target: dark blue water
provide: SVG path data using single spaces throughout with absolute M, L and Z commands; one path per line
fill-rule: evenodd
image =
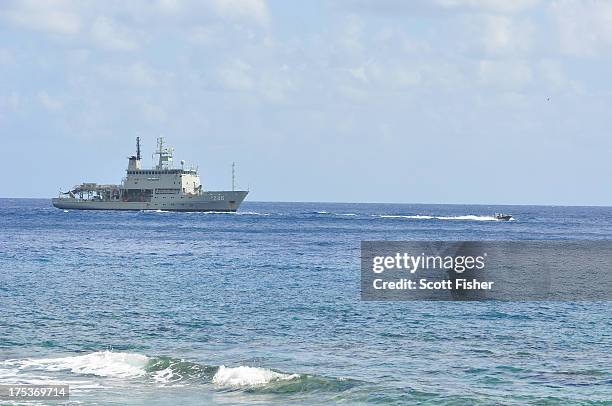
M 612 306 L 608 303 L 571 302 L 559 303 L 361 302 L 359 291 L 359 248 L 361 240 L 612 239 L 612 208 L 563 207 L 290 203 L 246 203 L 237 214 L 145 212 L 66 212 L 52 208 L 49 201 L 0 199 L 0 383 L 70 383 L 72 400 L 84 404 L 347 404 L 547 404 L 612 404 Z M 489 217 L 495 211 L 511 212 L 517 221 L 499 222 Z

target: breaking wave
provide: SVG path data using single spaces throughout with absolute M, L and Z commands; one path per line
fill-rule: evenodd
M 140 380 L 164 386 L 169 385 L 185 385 L 191 383 L 210 383 L 217 389 L 274 392 L 300 392 L 311 390 L 343 391 L 360 383 L 359 381 L 283 372 L 261 367 L 245 366 L 228 367 L 224 365 L 218 366 L 211 366 L 169 357 L 151 357 L 136 353 L 117 352 L 106 350 L 83 355 L 79 355 L 57 358 L 31 359 L 14 359 L 0 362 L 0 384 L 5 380 L 12 381 L 29 382 L 33 379 L 41 379 L 41 373 L 68 373 L 82 378 L 86 376 L 95 377 Z M 46 382 L 60 378 L 54 375 L 45 377 Z
M 84 355 L 72 356 L 60 358 L 38 359 L 10 360 L 0 363 L 1 366 L 15 366 L 19 371 L 36 370 L 43 370 L 49 372 L 68 371 L 72 373 L 84 375 L 93 375 L 103 377 L 115 377 L 128 378 L 141 376 L 145 374 L 145 368 L 150 359 L 147 356 L 133 353 L 123 353 L 108 351 L 101 351 Z
M 221 365 L 213 377 L 212 382 L 217 385 L 223 387 L 238 387 L 264 385 L 273 381 L 288 380 L 299 378 L 299 374 L 284 374 L 268 369 L 254 367 L 244 366 L 235 367 L 231 368 Z

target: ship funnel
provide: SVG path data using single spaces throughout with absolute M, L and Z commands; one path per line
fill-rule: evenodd
M 128 171 L 133 171 L 142 169 L 141 168 L 141 160 L 140 141 L 140 137 L 136 137 L 136 156 L 133 156 L 129 157 Z

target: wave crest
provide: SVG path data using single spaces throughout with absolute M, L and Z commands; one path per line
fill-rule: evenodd
M 300 376 L 296 374 L 284 374 L 269 369 L 245 366 L 233 367 L 227 367 L 221 365 L 211 381 L 218 386 L 225 387 L 238 387 L 264 385 L 274 381 L 295 379 Z
M 13 360 L 6 361 L 6 363 L 12 362 L 20 370 L 31 368 L 36 369 L 41 369 L 52 372 L 57 371 L 69 371 L 73 373 L 87 375 L 94 375 L 102 377 L 121 377 L 125 378 L 141 376 L 145 374 L 145 367 L 149 361 L 149 357 L 140 354 L 130 353 L 113 352 L 106 350 L 83 355 L 72 356 L 60 358 Z

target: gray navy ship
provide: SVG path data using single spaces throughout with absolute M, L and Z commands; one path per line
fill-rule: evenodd
M 126 176 L 120 185 L 107 185 L 92 183 L 83 183 L 66 192 L 60 192 L 60 197 L 52 199 L 52 205 L 60 209 L 97 210 L 153 210 L 199 212 L 211 211 L 222 212 L 235 212 L 246 197 L 249 191 L 234 191 L 234 174 L 232 165 L 232 191 L 204 191 L 196 168 L 185 169 L 183 160 L 180 169 L 173 168 L 173 149 L 165 146 L 163 138 L 157 138 L 157 148 L 158 164 L 152 169 L 141 169 L 140 138 L 136 138 L 136 155 L 129 157 L 129 161 Z

